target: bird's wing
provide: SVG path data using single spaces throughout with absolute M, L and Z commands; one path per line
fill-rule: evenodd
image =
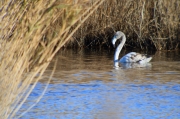
M 131 52 L 127 54 L 120 59 L 120 62 L 126 63 L 127 62 L 133 63 L 137 63 L 140 62 L 138 63 L 149 62 L 151 59 L 151 57 L 147 56 L 147 55 L 134 52 Z

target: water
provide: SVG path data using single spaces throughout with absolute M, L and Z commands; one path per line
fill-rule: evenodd
M 62 51 L 57 55 L 58 61 L 56 70 L 45 94 L 38 104 L 22 117 L 23 119 L 27 118 L 36 119 L 59 119 L 57 118 L 66 119 L 137 119 L 160 119 L 158 118 L 167 119 L 180 119 L 180 52 L 163 52 L 149 53 L 154 55 L 150 66 L 139 68 L 128 68 L 121 65 L 118 69 L 113 67 L 113 51 L 103 50 L 65 50 L 67 51 Z M 20 111 L 22 112 L 35 102 L 34 99 L 41 95 L 47 81 L 47 77 L 53 69 L 54 65 L 52 63 L 47 70 L 43 79 L 38 84 Z M 125 50 L 122 54 L 126 53 Z

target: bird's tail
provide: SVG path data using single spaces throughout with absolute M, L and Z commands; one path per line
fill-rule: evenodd
M 145 56 L 147 57 L 139 62 L 141 64 L 151 62 L 149 61 L 153 58 L 150 56 Z
M 153 58 L 151 57 L 147 57 L 146 60 L 146 62 L 151 62 L 149 61 Z

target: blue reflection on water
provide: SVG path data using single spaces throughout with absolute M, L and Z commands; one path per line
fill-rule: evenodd
M 25 114 L 22 118 L 54 119 L 58 118 L 65 119 L 92 119 L 96 118 L 109 119 L 132 119 L 136 118 L 139 119 L 146 118 L 144 119 L 163 118 L 180 118 L 180 85 L 171 83 L 161 84 L 119 84 L 111 82 L 112 83 L 106 83 L 99 81 L 92 81 L 88 83 L 76 84 L 71 83 L 63 84 L 50 84 L 48 89 L 46 93 L 39 103 L 29 112 Z M 38 84 L 25 105 L 23 107 L 24 110 L 28 104 L 33 103 L 32 100 L 33 98 L 37 98 L 40 94 L 45 85 L 39 82 Z

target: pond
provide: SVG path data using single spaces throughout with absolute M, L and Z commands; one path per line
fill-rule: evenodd
M 19 114 L 28 109 L 26 108 L 35 103 L 35 99 L 40 96 L 48 80 L 47 76 L 51 74 L 54 66 L 53 62 L 58 59 L 56 71 L 55 71 L 47 90 L 43 97 L 32 109 L 21 117 L 23 119 L 59 119 L 57 118 L 66 119 L 136 119 L 153 119 L 157 118 L 170 119 L 176 119 L 180 118 L 180 51 L 148 52 L 139 52 L 142 53 L 147 53 L 154 56 L 149 66 L 143 67 L 124 67 L 121 63 L 119 68 L 115 68 L 113 65 L 113 59 L 114 51 L 111 51 L 103 49 L 99 50 L 93 49 L 88 49 L 84 50 L 63 50 L 58 53 L 56 57 L 48 68 L 43 78 L 37 85 L 26 102 L 21 108 Z M 130 51 L 123 51 L 120 56 L 120 57 L 126 53 Z

